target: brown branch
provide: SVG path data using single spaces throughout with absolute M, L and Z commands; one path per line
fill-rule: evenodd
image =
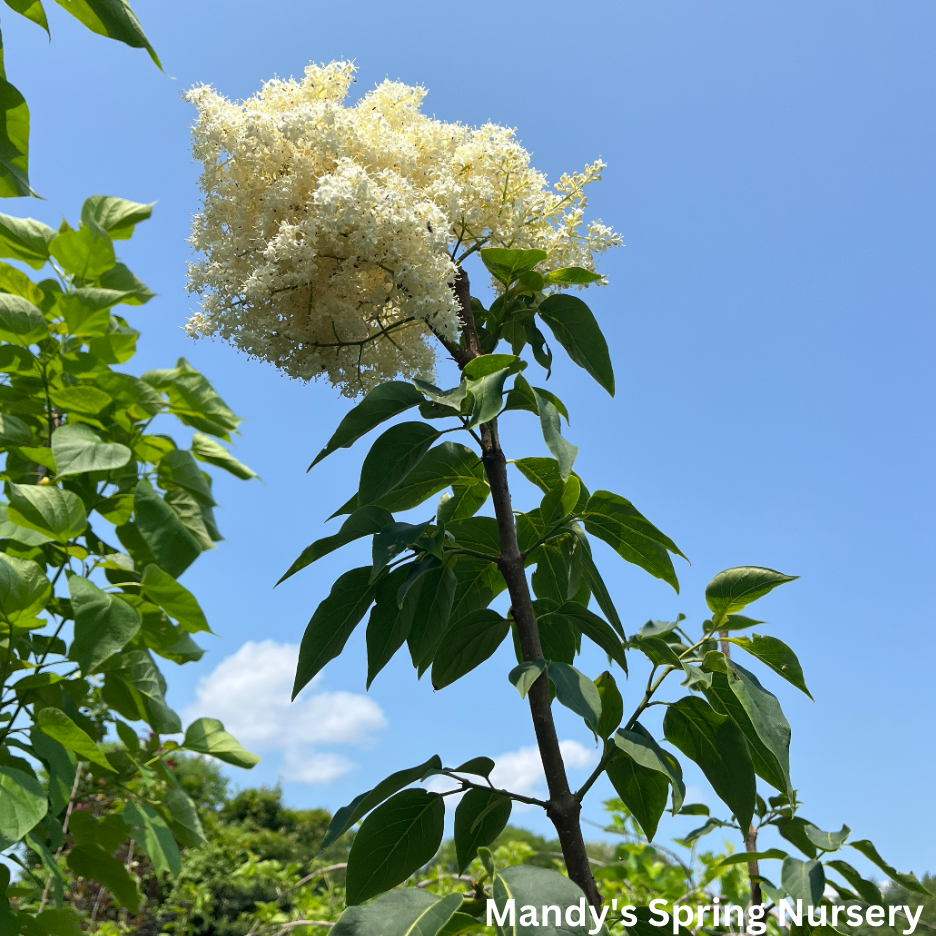
M 549 698 L 548 678 L 544 672 L 529 689 L 528 697 L 538 748 L 546 777 L 549 794 L 546 811 L 556 830 L 569 876 L 582 890 L 591 905 L 597 908 L 603 903 L 590 868 L 580 822 L 581 803 L 570 788 L 560 748 Z M 506 470 L 506 459 L 499 442 L 496 420 L 480 425 L 482 461 L 490 488 L 497 523 L 501 552 L 497 564 L 507 586 L 524 661 L 532 661 L 544 659 L 522 554 L 519 548 Z M 461 368 L 482 354 L 471 308 L 469 281 L 465 270 L 459 269 L 453 288 L 460 305 L 465 347 L 455 349 L 446 344 Z
M 751 901 L 752 905 L 759 906 L 763 904 L 763 899 L 759 877 L 759 862 L 756 860 L 748 862 L 748 867 L 751 886 Z M 745 838 L 745 847 L 747 852 L 752 853 L 757 851 L 757 839 L 758 829 L 752 823 Z

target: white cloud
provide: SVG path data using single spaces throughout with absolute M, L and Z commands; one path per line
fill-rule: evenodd
M 380 707 L 368 696 L 340 691 L 314 691 L 318 678 L 312 681 L 304 696 L 291 704 L 290 699 L 299 647 L 267 640 L 260 642 L 247 642 L 237 652 L 223 660 L 210 674 L 201 678 L 195 691 L 196 701 L 184 712 L 186 724 L 200 716 L 219 718 L 233 735 L 249 749 L 262 753 L 282 752 L 282 776 L 287 781 L 315 784 L 328 783 L 351 770 L 354 764 L 342 755 L 318 750 L 321 746 L 340 744 L 361 747 L 372 744 L 374 733 L 385 728 L 387 722 Z

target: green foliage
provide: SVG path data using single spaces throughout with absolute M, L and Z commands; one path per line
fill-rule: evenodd
M 36 284 L 23 273 L 7 275 L 0 301 L 0 388 L 4 495 L 0 550 L 0 832 L 13 860 L 24 862 L 22 846 L 39 855 L 51 883 L 37 892 L 24 883 L 16 894 L 17 918 L 29 932 L 52 899 L 63 913 L 61 875 L 66 868 L 104 890 L 131 912 L 141 901 L 137 878 L 127 870 L 127 849 L 138 849 L 157 875 L 177 876 L 181 869 L 179 845 L 199 843 L 203 835 L 191 799 L 172 772 L 168 759 L 180 746 L 159 736 L 181 731 L 181 722 L 165 700 L 166 685 L 156 658 L 179 664 L 200 658 L 202 651 L 190 636 L 209 627 L 196 598 L 175 579 L 220 537 L 214 519 L 210 476 L 167 434 L 150 434 L 153 419 L 169 420 L 226 437 L 238 421 L 203 377 L 182 359 L 175 369 L 138 378 L 110 366 L 131 359 L 138 335 L 116 311 L 121 303 L 144 301 L 145 288 L 110 289 L 107 277 L 118 269 L 111 236 L 126 239 L 152 207 L 98 196 L 86 201 L 78 230 L 66 226 L 49 238 L 38 223 L 5 221 L 9 255 L 36 268 L 48 263 L 52 275 Z M 201 719 L 188 727 L 181 746 L 245 768 L 257 763 L 215 720 Z M 108 788 L 108 812 L 97 820 L 74 809 L 79 791 L 90 783 Z M 243 478 L 245 470 L 218 441 L 207 447 L 202 440 L 199 452 L 209 451 L 215 465 Z M 142 722 L 150 737 L 142 744 L 129 723 Z M 116 731 L 121 748 L 108 742 Z

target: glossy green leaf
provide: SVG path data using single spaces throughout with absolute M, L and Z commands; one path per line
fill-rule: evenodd
M 100 882 L 115 896 L 120 905 L 135 913 L 138 908 L 141 898 L 137 884 L 120 860 L 114 857 L 97 844 L 86 843 L 72 848 L 67 855 L 67 863 L 70 870 L 77 876 Z
M 146 49 L 154 63 L 161 68 L 160 61 L 145 35 L 139 22 L 128 4 L 122 0 L 55 0 L 65 9 L 91 31 L 100 35 L 114 39 L 134 48 Z
M 438 755 L 434 755 L 422 764 L 396 772 L 387 777 L 371 790 L 359 795 L 347 805 L 337 810 L 334 814 L 319 849 L 320 852 L 338 839 L 364 816 L 394 794 L 422 778 L 428 770 L 441 770 L 442 763 Z
M 594 680 L 601 702 L 601 716 L 598 722 L 597 734 L 604 739 L 611 737 L 620 725 L 624 714 L 624 706 L 623 699 L 612 674 L 606 671 Z
M 547 662 L 543 660 L 523 661 L 512 669 L 508 675 L 508 679 L 520 694 L 521 698 L 525 698 L 533 684 L 547 668 Z
M 673 757 L 661 748 L 652 736 L 638 723 L 631 729 L 623 729 L 616 732 L 613 739 L 621 754 L 646 770 L 655 772 L 663 776 L 672 788 L 673 794 L 673 814 L 677 813 L 682 808 L 686 791 L 678 765 Z
M 378 583 L 375 598 L 375 603 L 370 613 L 366 633 L 368 669 L 366 688 L 369 689 L 374 679 L 405 642 L 410 632 L 416 601 L 404 601 L 402 608 L 397 601 L 397 594 L 409 571 L 404 566 L 396 569 Z
M 715 867 L 725 867 L 740 864 L 748 864 L 757 861 L 784 859 L 788 857 L 787 853 L 778 848 L 773 848 L 764 851 L 740 852 L 731 855 L 718 861 Z
M 168 824 L 152 807 L 145 803 L 128 802 L 121 815 L 125 822 L 133 829 L 132 838 L 143 850 L 149 858 L 157 875 L 168 873 L 175 877 L 181 872 L 181 856 Z
M 454 840 L 458 873 L 462 873 L 477 855 L 478 848 L 491 846 L 507 825 L 511 813 L 512 805 L 510 798 L 491 789 L 472 788 L 466 792 L 456 808 L 454 822 Z
M 506 379 L 512 375 L 518 373 L 526 366 L 524 361 L 514 355 L 500 354 L 488 354 L 475 358 L 465 366 L 463 373 L 466 380 L 466 386 L 472 397 L 471 413 L 467 426 L 472 428 L 491 421 L 497 416 L 503 407 L 503 390 Z
M 16 525 L 48 535 L 63 544 L 81 534 L 87 526 L 87 517 L 83 503 L 76 494 L 53 486 L 8 484 L 9 496 L 8 519 Z
M 373 503 L 397 487 L 419 463 L 439 436 L 439 431 L 421 422 L 407 422 L 393 426 L 377 438 L 364 460 L 362 467 L 357 502 L 362 505 Z
M 437 649 L 448 633 L 458 584 L 457 578 L 453 570 L 447 566 L 440 567 L 436 565 L 420 576 L 417 585 L 418 591 L 414 592 L 404 601 L 399 601 L 401 608 L 410 603 L 412 610 L 412 621 L 407 639 L 412 661 L 420 677 L 431 666 Z
M 557 871 L 524 864 L 509 867 L 497 873 L 493 888 L 493 896 L 499 911 L 503 912 L 507 899 L 514 899 L 517 911 L 514 925 L 507 924 L 499 928 L 503 936 L 585 936 L 594 926 L 591 915 L 586 911 L 581 925 L 566 923 L 565 908 L 579 905 L 584 895 L 577 885 L 564 875 Z M 546 923 L 541 917 L 543 906 L 559 906 L 563 912 L 562 922 L 558 926 L 552 913 Z M 535 908 L 537 925 L 520 923 L 525 918 L 519 909 L 526 906 Z
M 143 305 L 156 295 L 122 263 L 118 262 L 108 271 L 99 278 L 100 286 L 122 292 L 124 297 L 121 301 L 129 305 Z
M 789 753 L 791 730 L 776 698 L 762 686 L 755 676 L 732 660 L 728 673 L 712 673 L 711 691 L 722 708 L 743 733 L 748 744 L 755 773 L 792 799 L 793 789 L 790 778 Z
M 412 548 L 429 526 L 431 522 L 425 522 L 421 524 L 414 524 L 399 522 L 390 522 L 375 534 L 372 541 L 372 555 L 373 565 L 370 579 L 375 579 L 386 566 L 402 553 Z
M 168 394 L 170 402 L 169 408 L 184 424 L 229 442 L 229 433 L 236 431 L 241 421 L 228 407 L 206 378 L 195 369 L 183 358 L 179 358 L 175 369 L 146 372 L 141 379 L 151 386 Z
M 364 821 L 354 840 L 348 859 L 346 878 L 346 898 L 349 905 L 359 904 L 396 886 L 433 858 L 441 843 L 444 827 L 444 800 L 440 795 L 420 789 L 411 789 L 396 793 L 371 812 Z
M 783 889 L 792 900 L 802 900 L 804 907 L 818 906 L 822 898 L 825 884 L 825 880 L 822 864 L 815 860 L 804 862 L 788 856 L 783 862 L 781 874 L 781 884 Z
M 359 567 L 343 574 L 333 585 L 329 595 L 319 604 L 306 629 L 300 646 L 299 659 L 292 695 L 293 699 L 329 661 L 339 655 L 349 637 L 368 609 L 374 598 L 376 586 L 370 580 L 370 567 Z
M 258 763 L 261 758 L 249 752 L 227 731 L 219 720 L 210 718 L 199 718 L 188 726 L 181 746 L 190 751 L 211 756 L 228 764 L 246 769 L 250 769 Z
M 436 518 L 437 523 L 446 525 L 458 520 L 466 519 L 474 516 L 487 500 L 490 492 L 487 484 L 481 483 L 470 485 L 453 485 L 451 494 L 444 493 L 437 508 Z
M 412 384 L 398 381 L 391 381 L 379 385 L 372 390 L 344 417 L 330 440 L 310 465 L 310 469 L 327 456 L 338 449 L 350 447 L 358 439 L 383 422 L 423 402 L 424 397 Z
M 154 204 L 143 204 L 109 196 L 91 196 L 84 201 L 81 211 L 81 224 L 89 227 L 96 224 L 114 240 L 131 238 L 135 225 L 151 217 Z
M 145 567 L 141 582 L 142 588 L 141 594 L 163 610 L 170 617 L 176 620 L 189 632 L 211 631 L 203 612 L 195 596 L 173 578 L 151 563 Z
M 164 803 L 170 817 L 169 825 L 176 840 L 182 845 L 188 847 L 197 847 L 205 843 L 205 834 L 193 801 L 180 787 L 170 787 L 165 794 Z
M 645 767 L 630 757 L 619 753 L 607 766 L 606 772 L 611 783 L 618 795 L 633 815 L 649 841 L 653 839 L 661 816 L 665 810 L 670 784 L 668 777 L 663 773 Z
M 839 832 L 826 832 L 808 823 L 804 828 L 804 832 L 817 848 L 829 852 L 838 850 L 846 841 L 851 831 L 845 824 Z
M 122 444 L 102 442 L 96 432 L 88 426 L 77 423 L 61 426 L 54 431 L 51 442 L 51 450 L 55 459 L 56 473 L 59 477 L 94 471 L 110 471 L 122 467 L 128 463 L 132 456 L 131 450 Z
M 174 578 L 179 577 L 203 550 L 194 534 L 189 530 L 169 503 L 156 492 L 148 481 L 142 479 L 136 486 L 134 493 L 134 523 L 159 567 Z
M 348 906 L 330 932 L 332 936 L 442 936 L 446 931 L 446 924 L 456 916 L 465 916 L 456 912 L 463 899 L 460 894 L 452 894 L 442 900 L 422 889 L 407 888 L 389 892 L 366 906 Z M 469 918 L 474 928 L 478 925 L 473 918 Z
M 413 383 L 429 401 L 454 412 L 445 414 L 449 416 L 462 412 L 468 393 L 467 382 L 463 376 L 458 386 L 449 390 L 445 391 L 428 382 L 417 378 Z
M 802 668 L 794 652 L 783 642 L 775 637 L 754 634 L 750 637 L 726 638 L 732 643 L 739 646 L 771 668 L 775 672 L 805 693 L 808 697 L 812 697 L 805 684 Z
M 41 311 L 25 298 L 7 293 L 0 293 L 0 340 L 24 347 L 37 343 L 48 336 L 48 327 Z M 0 183 L 2 183 L 2 175 L 0 175 Z
M 222 469 L 242 480 L 248 480 L 260 477 L 254 471 L 234 458 L 228 449 L 202 433 L 195 433 L 192 438 L 191 449 L 193 456 L 198 460 Z
M 557 700 L 563 705 L 583 718 L 588 726 L 596 733 L 601 716 L 601 700 L 595 685 L 590 679 L 572 666 L 559 662 L 551 662 L 547 671 L 549 679 L 555 687 Z
M 114 772 L 114 768 L 109 764 L 103 751 L 90 735 L 86 732 L 61 710 L 53 707 L 47 707 L 40 710 L 36 718 L 36 724 L 42 732 L 76 755 L 79 760 L 93 763 L 107 771 Z
M 10 842 L 17 842 L 24 838 L 45 817 L 48 806 L 46 793 L 35 778 L 20 770 L 10 767 L 0 767 L 0 836 Z
M 450 685 L 491 657 L 506 637 L 510 629 L 509 622 L 491 609 L 481 609 L 465 616 L 446 632 L 434 655 L 431 678 L 433 687 L 438 690 Z
M 490 273 L 505 286 L 509 286 L 523 273 L 533 268 L 547 259 L 548 254 L 540 250 L 526 250 L 499 248 L 484 248 L 479 251 L 482 262 Z
M 728 615 L 741 610 L 749 604 L 764 596 L 778 586 L 796 580 L 799 576 L 789 576 L 771 569 L 756 567 L 735 567 L 719 573 L 708 585 L 705 593 L 708 606 L 716 617 Z
M 30 120 L 29 108 L 19 90 L 6 80 L 0 70 L 0 197 L 26 197 L 35 195 L 30 186 L 28 178 L 28 151 Z
M 812 859 L 817 857 L 818 851 L 815 845 L 805 833 L 806 826 L 811 825 L 808 821 L 801 817 L 785 817 L 778 819 L 775 823 L 781 836 L 801 850 L 808 857 Z
M 747 829 L 750 825 L 754 810 L 755 792 L 755 776 L 747 743 L 741 730 L 725 715 L 718 714 L 708 703 L 697 697 L 686 697 L 668 707 L 664 720 L 664 733 L 667 740 L 698 764 L 719 797 L 732 811 L 742 828 Z
M 561 436 L 561 425 L 559 413 L 554 404 L 534 391 L 536 397 L 542 434 L 548 448 L 558 464 L 560 478 L 565 481 L 569 476 L 578 452 L 578 447 L 572 445 Z
M 586 285 L 601 280 L 602 275 L 579 267 L 570 267 L 554 270 L 545 275 L 544 279 L 547 284 L 578 285 Z
M 58 234 L 50 244 L 50 254 L 66 272 L 85 280 L 95 280 L 115 266 L 116 259 L 112 241 L 104 231 L 97 227 L 83 227 L 78 230 L 65 230 Z
M 208 507 L 216 506 L 206 474 L 202 471 L 191 452 L 175 449 L 165 454 L 160 460 L 157 467 L 157 482 L 165 490 L 170 491 L 175 488 L 179 488 L 189 493 L 201 504 Z
M 571 360 L 585 370 L 613 397 L 615 390 L 614 374 L 607 343 L 591 310 L 580 298 L 566 294 L 554 294 L 543 301 L 537 309 L 539 315 L 568 354 Z
M 34 269 L 40 269 L 47 263 L 49 256 L 49 245 L 56 235 L 56 230 L 38 221 L 0 214 L 0 256 L 23 261 Z
M 158 734 L 174 734 L 183 731 L 178 715 L 165 703 L 166 682 L 148 651 L 140 649 L 125 650 L 111 659 L 104 668 L 105 680 L 102 694 L 104 701 L 128 719 L 144 719 Z
M 552 614 L 567 621 L 575 630 L 579 631 L 604 650 L 626 673 L 627 669 L 627 663 L 624 647 L 619 637 L 606 621 L 581 605 L 574 602 L 566 602 L 557 608 Z
M 906 873 L 898 872 L 894 867 L 890 865 L 880 856 L 872 842 L 868 840 L 861 840 L 848 843 L 866 858 L 887 874 L 894 881 L 909 891 L 925 895 L 934 896 L 926 887 L 919 882 L 913 873 Z
M 488 778 L 496 765 L 491 758 L 484 756 L 470 759 L 452 770 L 457 773 L 468 773 Z
M 38 614 L 45 605 L 52 592 L 51 584 L 38 564 L 34 561 L 22 559 L 0 552 L 0 609 L 11 624 L 23 618 L 28 619 Z
M 835 870 L 848 882 L 865 902 L 871 905 L 883 905 L 884 899 L 878 886 L 862 877 L 853 867 L 843 860 L 830 860 L 823 863 Z
M 76 772 L 76 759 L 74 754 L 45 734 L 34 724 L 30 729 L 29 735 L 30 745 L 46 767 L 49 776 L 48 789 L 50 811 L 52 815 L 60 815 L 70 800 Z
M 0 414 L 0 445 L 6 446 L 10 445 L 15 446 L 28 445 L 32 438 L 29 426 L 17 417 L 9 414 Z
M 596 491 L 590 498 L 581 516 L 587 532 L 607 542 L 625 560 L 642 568 L 650 574 L 667 582 L 678 592 L 679 586 L 669 553 L 683 555 L 676 545 L 652 524 L 625 498 L 607 491 Z
M 97 671 L 103 663 L 126 646 L 135 637 L 141 626 L 140 616 L 134 608 L 120 597 L 103 592 L 87 579 L 73 574 L 67 581 L 75 620 L 74 639 L 69 650 L 69 658 L 78 663 L 84 675 L 89 675 Z

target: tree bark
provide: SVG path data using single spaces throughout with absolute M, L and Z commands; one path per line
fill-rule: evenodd
M 748 867 L 751 886 L 751 901 L 752 905 L 763 905 L 763 900 L 759 877 L 759 862 L 755 860 L 748 863 Z M 757 837 L 758 829 L 752 824 L 745 839 L 745 843 L 746 851 L 750 853 L 757 851 Z
M 549 794 L 547 813 L 556 830 L 570 879 L 582 889 L 589 903 L 596 908 L 601 907 L 602 899 L 591 871 L 580 823 L 581 803 L 570 789 L 551 709 L 547 676 L 544 672 L 529 689 L 528 699 L 539 751 L 545 772 Z M 490 488 L 497 522 L 501 552 L 498 567 L 506 583 L 524 661 L 542 660 L 543 656 L 532 600 L 516 533 L 506 469 L 506 458 L 501 448 L 497 430 L 497 421 L 480 425 L 483 465 Z M 465 348 L 450 348 L 460 368 L 481 354 L 470 302 L 469 280 L 464 271 L 460 270 L 453 287 L 460 304 Z

